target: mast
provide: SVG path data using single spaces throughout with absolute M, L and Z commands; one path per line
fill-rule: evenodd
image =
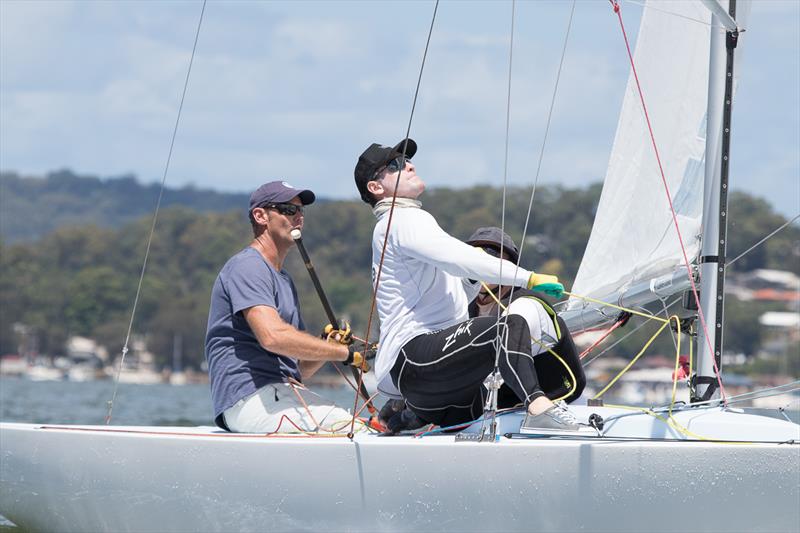
M 702 228 L 703 232 L 700 260 L 700 304 L 709 336 L 707 341 L 702 327 L 698 328 L 697 343 L 698 358 L 696 375 L 693 379 L 691 398 L 693 402 L 710 400 L 719 396 L 719 389 L 714 366 L 721 371 L 721 356 L 723 349 L 723 326 L 725 262 L 727 238 L 728 182 L 730 137 L 734 74 L 734 53 L 738 38 L 738 31 L 735 27 L 722 33 L 718 28 L 727 22 L 712 9 L 712 16 L 705 167 L 705 193 Z M 729 15 L 735 21 L 736 11 L 736 0 L 729 0 Z

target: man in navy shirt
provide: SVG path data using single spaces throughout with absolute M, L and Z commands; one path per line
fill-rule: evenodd
M 264 433 L 306 431 L 334 431 L 350 424 L 351 416 L 346 410 L 330 405 L 321 405 L 301 399 L 302 380 L 312 375 L 327 361 L 339 361 L 360 366 L 363 360 L 362 353 L 344 344 L 326 341 L 306 333 L 294 284 L 288 273 L 281 267 L 294 242 L 290 232 L 303 227 L 305 206 L 315 202 L 313 191 L 297 189 L 282 180 L 263 184 L 250 197 L 248 213 L 255 237 L 249 246 L 229 259 L 218 275 L 212 290 L 205 349 L 209 372 L 216 425 L 231 431 Z

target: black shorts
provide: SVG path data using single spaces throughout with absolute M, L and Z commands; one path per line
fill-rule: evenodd
M 483 381 L 493 371 L 499 350 L 498 366 L 505 385 L 511 389 L 521 403 L 527 406 L 535 397 L 544 395 L 540 387 L 531 351 L 530 333 L 526 320 L 521 316 L 512 314 L 499 320 L 495 317 L 483 317 L 473 318 L 448 328 L 416 337 L 402 347 L 391 373 L 392 379 L 411 409 L 423 420 L 443 427 L 462 424 L 479 418 L 482 414 L 486 393 Z

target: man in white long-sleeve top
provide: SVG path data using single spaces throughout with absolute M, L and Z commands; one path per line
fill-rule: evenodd
M 372 282 L 377 285 L 377 309 L 380 321 L 380 340 L 375 370 L 379 390 L 391 398 L 403 398 L 411 410 L 424 421 L 442 426 L 453 426 L 474 420 L 482 414 L 485 394 L 484 380 L 493 370 L 499 348 L 499 369 L 504 381 L 528 408 L 525 426 L 556 430 L 577 431 L 582 428 L 565 405 L 552 403 L 541 390 L 532 357 L 530 332 L 525 316 L 509 314 L 498 321 L 497 317 L 468 318 L 468 305 L 481 286 L 475 280 L 540 290 L 560 298 L 563 288 L 555 276 L 532 272 L 470 246 L 446 233 L 417 200 L 426 187 L 410 160 L 417 151 L 416 143 L 408 138 L 392 147 L 373 144 L 361 154 L 354 172 L 356 184 L 363 200 L 372 206 L 377 219 L 372 242 Z M 389 215 L 396 191 L 391 227 Z

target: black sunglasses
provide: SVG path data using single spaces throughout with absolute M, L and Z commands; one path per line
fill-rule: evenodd
M 269 209 L 274 209 L 282 215 L 289 216 L 294 216 L 299 212 L 300 214 L 304 214 L 304 206 L 291 203 L 266 203 L 258 207 Z
M 387 162 L 385 166 L 381 167 L 375 174 L 375 179 L 380 179 L 383 177 L 381 175 L 385 169 L 390 173 L 394 173 L 399 171 L 405 168 L 405 165 L 408 159 L 402 156 L 397 156 L 397 157 Z

